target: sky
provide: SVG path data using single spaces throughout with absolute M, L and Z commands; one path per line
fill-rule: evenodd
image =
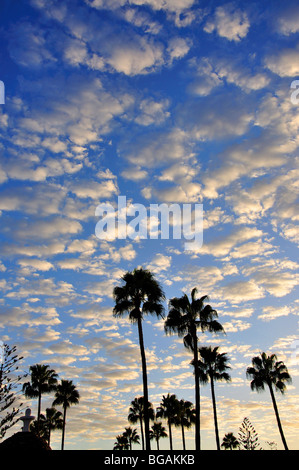
M 237 435 L 244 417 L 248 417 L 258 433 L 262 446 L 267 448 L 267 441 L 274 441 L 279 449 L 283 449 L 269 393 L 252 392 L 245 372 L 254 356 L 264 351 L 285 362 L 293 381 L 284 395 L 276 397 L 286 439 L 291 449 L 298 449 L 299 392 L 298 275 L 298 214 L 296 198 L 298 191 L 299 105 L 294 81 L 299 79 L 299 7 L 296 2 L 161 0 L 1 0 L 0 79 L 5 87 L 5 103 L 0 105 L 0 220 L 0 340 L 16 346 L 25 370 L 35 363 L 49 364 L 63 379 L 73 380 L 81 396 L 80 403 L 68 409 L 65 449 L 112 449 L 116 436 L 125 430 L 130 401 L 143 394 L 139 345 L 136 325 L 113 317 L 113 287 L 121 284 L 121 275 L 139 266 L 152 271 L 166 293 L 165 312 L 169 299 L 197 288 L 199 296 L 208 295 L 210 304 L 217 311 L 226 335 L 199 334 L 200 345 L 218 347 L 229 356 L 231 383 L 217 383 L 216 388 L 220 441 L 228 431 Z M 203 244 L 192 251 L 185 250 L 185 239 L 159 238 L 159 225 L 153 221 L 158 238 L 124 237 L 105 239 L 96 236 L 96 207 L 107 202 L 117 211 L 118 196 L 125 196 L 128 205 L 175 204 L 203 207 Z M 163 320 L 148 316 L 143 323 L 148 370 L 149 398 L 156 408 L 166 393 L 194 402 L 194 380 L 190 355 L 178 336 L 165 336 Z M 216 449 L 210 386 L 201 386 L 202 449 Z M 187 449 L 194 449 L 194 429 L 186 432 Z M 182 449 L 180 430 L 174 430 L 174 449 Z M 53 432 L 52 447 L 59 450 L 61 433 Z M 42 410 L 52 404 L 53 395 L 42 397 Z M 25 401 L 37 414 L 36 400 Z M 169 440 L 163 439 L 160 448 L 169 449 Z

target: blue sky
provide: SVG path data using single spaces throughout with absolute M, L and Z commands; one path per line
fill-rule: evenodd
M 137 330 L 125 320 L 114 320 L 112 290 L 125 272 L 139 266 L 152 270 L 169 299 L 197 287 L 200 295 L 208 295 L 225 329 L 226 336 L 200 335 L 201 344 L 217 346 L 230 357 L 232 383 L 216 385 L 221 440 L 226 432 L 237 433 L 244 417 L 248 416 L 263 442 L 274 441 L 282 448 L 269 393 L 252 394 L 245 372 L 253 356 L 262 351 L 275 354 L 287 365 L 294 381 L 285 396 L 277 399 L 289 448 L 298 449 L 298 368 L 299 346 L 298 323 L 298 212 L 296 202 L 298 190 L 299 105 L 291 101 L 291 82 L 299 78 L 299 8 L 295 2 L 233 2 L 185 0 L 27 0 L 1 2 L 1 79 L 5 85 L 5 105 L 0 105 L 1 151 L 0 181 L 1 241 L 0 287 L 2 291 L 0 307 L 0 338 L 17 346 L 26 367 L 38 362 L 50 364 L 62 378 L 73 379 L 81 395 L 81 403 L 69 410 L 65 448 L 111 449 L 116 435 L 124 431 L 130 401 L 143 394 Z M 203 246 L 197 252 L 185 252 L 183 240 L 100 240 L 95 236 L 96 206 L 107 201 L 115 206 L 119 195 L 136 204 L 204 204 Z M 194 384 L 189 355 L 178 338 L 164 336 L 163 322 L 151 317 L 143 323 L 148 364 L 150 400 L 158 407 L 163 394 L 171 393 L 194 402 Z M 216 448 L 209 386 L 202 387 L 202 448 Z M 193 431 L 187 431 L 187 448 L 193 449 Z M 53 433 L 53 448 L 60 448 L 60 433 Z M 181 449 L 180 432 L 175 430 L 175 448 Z M 43 408 L 50 405 L 53 397 L 43 397 Z M 168 439 L 160 445 L 168 449 Z

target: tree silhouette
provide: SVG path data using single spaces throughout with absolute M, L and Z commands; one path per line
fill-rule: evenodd
M 195 388 L 195 407 L 196 411 L 195 432 L 195 444 L 196 450 L 200 450 L 200 388 L 198 366 L 198 342 L 197 331 L 198 327 L 202 332 L 224 332 L 223 327 L 216 319 L 218 316 L 217 312 L 209 305 L 204 304 L 208 297 L 206 295 L 196 300 L 197 289 L 195 287 L 191 292 L 191 302 L 186 294 L 179 298 L 172 298 L 169 303 L 169 312 L 165 322 L 165 330 L 166 334 L 177 333 L 179 337 L 183 337 L 185 347 L 192 351 L 194 356 Z
M 116 440 L 114 444 L 113 450 L 129 450 L 129 442 L 127 437 L 124 434 L 116 436 Z
M 178 401 L 178 405 L 176 414 L 175 419 L 175 425 L 181 427 L 182 436 L 183 450 L 186 450 L 185 437 L 184 427 L 185 428 L 190 428 L 195 422 L 195 418 L 196 414 L 194 406 L 192 402 L 182 399 Z
M 291 383 L 291 378 L 286 367 L 282 361 L 276 361 L 277 357 L 273 354 L 268 356 L 264 351 L 258 356 L 252 358 L 252 367 L 248 367 L 246 374 L 248 378 L 252 378 L 251 385 L 250 383 L 251 389 L 259 392 L 263 392 L 266 384 L 269 388 L 272 402 L 275 413 L 278 426 L 281 437 L 285 450 L 289 450 L 287 444 L 283 431 L 279 415 L 273 388 L 283 394 L 286 388 L 285 382 L 287 383 Z
M 49 365 L 35 364 L 36 365 L 30 366 L 31 382 L 27 382 L 23 384 L 23 390 L 26 398 L 38 398 L 38 404 L 37 427 L 37 434 L 39 434 L 39 430 L 41 409 L 41 398 L 43 394 L 47 394 L 52 392 L 56 390 L 58 374 L 52 368 L 51 370 Z
M 70 406 L 74 404 L 78 404 L 80 396 L 78 391 L 77 391 L 76 387 L 71 380 L 61 380 L 61 383 L 57 385 L 56 389 L 55 398 L 53 402 L 52 406 L 62 405 L 63 409 L 63 422 L 62 435 L 61 450 L 64 450 L 65 428 L 66 424 L 66 411 Z
M 221 445 L 225 450 L 229 449 L 231 450 L 239 448 L 239 444 L 240 445 L 238 440 L 234 435 L 233 433 L 226 433 L 224 437 Z
M 133 424 L 136 424 L 139 420 L 142 442 L 142 450 L 144 450 L 144 433 L 143 429 L 144 409 L 144 397 L 136 397 L 131 403 L 131 405 L 129 409 L 128 421 Z M 152 403 L 148 402 L 148 412 L 149 418 L 150 420 L 154 420 L 154 411 Z
M 238 440 L 240 445 L 243 450 L 261 450 L 261 448 L 259 442 L 258 435 L 250 421 L 247 417 L 245 417 L 240 428 L 239 427 L 239 432 L 238 434 L 239 438 Z
M 178 401 L 176 395 L 172 394 L 171 396 L 168 392 L 168 396 L 163 396 L 160 406 L 157 408 L 156 417 L 159 418 L 163 418 L 167 420 L 168 427 L 169 431 L 170 449 L 171 450 L 173 450 L 172 436 L 172 432 L 171 425 L 175 423 L 175 419 L 178 411 Z
M 150 432 L 150 440 L 155 439 L 157 444 L 157 449 L 159 452 L 159 439 L 167 437 L 167 434 L 165 428 L 162 424 L 162 422 L 155 422 L 152 426 Z
M 137 323 L 142 367 L 144 405 L 144 414 L 145 442 L 146 450 L 150 450 L 149 425 L 149 417 L 147 404 L 149 400 L 148 395 L 147 372 L 146 359 L 143 336 L 142 321 L 146 314 L 154 314 L 159 317 L 163 317 L 164 309 L 162 303 L 165 298 L 164 292 L 150 271 L 141 268 L 136 269 L 132 272 L 127 272 L 122 278 L 124 285 L 115 287 L 113 293 L 115 304 L 113 311 L 115 317 L 121 317 L 127 312 L 132 323 Z
M 7 344 L 0 341 L 0 439 L 4 437 L 8 429 L 9 429 L 18 421 L 17 416 L 19 414 L 22 403 L 18 403 L 18 395 L 21 388 L 21 381 L 27 374 L 23 373 L 19 373 L 19 365 L 18 365 L 23 358 L 16 354 L 16 346 L 11 347 Z
M 200 347 L 199 351 L 201 359 L 199 359 L 198 363 L 200 380 L 203 384 L 210 381 L 211 387 L 212 402 L 213 406 L 214 421 L 215 431 L 217 450 L 220 450 L 220 445 L 218 425 L 216 406 L 215 389 L 214 381 L 230 381 L 231 379 L 230 375 L 225 371 L 231 368 L 227 364 L 228 359 L 226 353 L 219 353 L 218 351 L 219 347 L 212 348 L 210 347 Z
M 132 450 L 132 443 L 140 444 L 140 438 L 138 434 L 136 429 L 132 429 L 131 427 L 127 427 L 126 429 L 125 427 L 125 432 L 122 434 L 127 438 L 129 445 L 129 450 Z

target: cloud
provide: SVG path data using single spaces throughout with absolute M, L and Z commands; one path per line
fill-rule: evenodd
M 135 117 L 135 122 L 143 126 L 148 126 L 153 124 L 158 125 L 164 122 L 171 114 L 166 110 L 169 105 L 169 101 L 165 99 L 159 102 L 155 101 L 150 98 L 146 98 L 141 101 L 139 107 L 140 112 L 136 118 Z
M 234 9 L 233 4 L 228 3 L 224 6 L 220 6 L 216 8 L 214 18 L 207 21 L 203 31 L 210 33 L 216 31 L 220 37 L 224 37 L 230 41 L 235 41 L 237 42 L 244 38 L 247 35 L 250 25 L 246 12 L 242 11 L 239 9 Z
M 72 184 L 70 187 L 72 193 L 76 194 L 77 197 L 85 199 L 86 198 L 90 198 L 96 200 L 105 198 L 109 199 L 110 198 L 118 193 L 118 188 L 115 182 L 110 179 L 100 182 L 84 180 L 81 179 L 80 182 Z
M 286 8 L 282 11 L 280 11 L 279 17 L 277 21 L 279 30 L 281 33 L 287 36 L 291 34 L 293 34 L 299 31 L 299 11 L 298 7 L 294 5 L 295 6 L 289 7 L 291 8 Z
M 276 74 L 282 77 L 295 77 L 299 75 L 299 51 L 297 45 L 297 49 L 284 49 L 280 51 L 274 55 L 270 55 L 265 59 L 265 63 L 266 67 Z
M 287 316 L 289 315 L 291 311 L 289 307 L 288 306 L 278 307 L 267 306 L 267 307 L 262 308 L 264 313 L 259 315 L 258 318 L 264 321 L 270 321 L 282 316 Z
M 270 79 L 263 71 L 259 71 L 255 74 L 248 68 L 236 60 L 221 58 L 221 59 L 213 57 L 204 57 L 197 61 L 191 60 L 190 63 L 191 67 L 195 69 L 195 78 L 190 87 L 191 92 L 197 95 L 206 96 L 210 94 L 216 87 L 227 84 L 232 84 L 237 86 L 247 93 L 261 89 L 269 85 Z
M 193 156 L 192 148 L 192 144 L 188 138 L 188 134 L 179 128 L 175 128 L 168 131 L 162 131 L 150 132 L 145 135 L 138 136 L 133 142 L 123 144 L 122 152 L 127 160 L 132 164 L 147 168 L 159 166 L 165 166 L 165 164 L 177 161 L 184 161 Z
M 236 229 L 227 235 L 218 238 L 211 241 L 205 242 L 205 239 L 202 248 L 198 251 L 203 254 L 210 254 L 216 257 L 221 257 L 229 255 L 236 246 L 241 244 L 252 238 L 259 238 L 263 235 L 262 231 L 258 229 L 244 226 L 244 227 Z
M 37 67 L 51 65 L 51 63 L 56 61 L 56 60 L 50 51 L 47 45 L 49 41 L 49 34 L 47 38 L 46 30 L 41 30 L 36 24 L 28 22 L 20 22 L 14 25 L 14 29 L 9 31 L 9 49 L 12 59 L 20 65 L 24 67 Z

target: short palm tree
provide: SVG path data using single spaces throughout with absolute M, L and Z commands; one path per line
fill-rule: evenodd
M 132 272 L 127 272 L 122 278 L 124 285 L 115 287 L 113 293 L 115 304 L 113 311 L 115 317 L 121 317 L 127 312 L 132 323 L 137 323 L 142 366 L 143 388 L 144 404 L 149 403 L 148 395 L 147 372 L 146 360 L 143 335 L 142 322 L 145 315 L 150 314 L 154 314 L 158 317 L 163 317 L 164 309 L 162 303 L 165 299 L 164 292 L 150 271 L 141 268 L 136 269 Z M 144 405 L 144 412 L 145 442 L 146 450 L 150 450 L 149 425 L 149 421 L 148 406 Z
M 277 361 L 276 355 L 274 354 L 268 356 L 264 351 L 260 355 L 252 358 L 252 367 L 248 367 L 246 373 L 247 377 L 252 379 L 250 386 L 252 390 L 256 390 L 258 392 L 263 392 L 266 384 L 269 388 L 272 402 L 275 413 L 278 426 L 281 437 L 285 450 L 289 450 L 287 444 L 283 431 L 278 411 L 278 409 L 274 393 L 274 389 L 281 392 L 283 394 L 286 388 L 285 383 L 291 383 L 291 378 L 285 365 L 282 361 Z
M 198 369 L 198 342 L 197 331 L 198 327 L 202 332 L 224 332 L 223 327 L 216 319 L 218 316 L 217 311 L 213 309 L 210 305 L 205 305 L 205 301 L 209 298 L 206 295 L 196 300 L 197 288 L 191 290 L 191 302 L 186 294 L 179 298 L 172 298 L 169 303 L 169 312 L 164 325 L 166 334 L 177 333 L 179 337 L 183 337 L 185 347 L 192 351 L 194 356 L 195 388 L 195 407 L 196 411 L 195 432 L 195 446 L 196 450 L 200 450 L 200 389 Z
M 61 412 L 57 410 L 53 407 L 49 408 L 46 408 L 46 419 L 47 437 L 48 445 L 50 445 L 51 433 L 52 430 L 62 430 L 63 428 L 63 417 Z
M 219 347 L 211 348 L 213 347 L 199 347 L 200 358 L 198 362 L 200 382 L 204 384 L 210 381 L 214 417 L 214 421 L 216 440 L 217 450 L 220 450 L 219 432 L 218 427 L 217 414 L 216 407 L 215 388 L 214 381 L 230 381 L 231 379 L 230 375 L 226 371 L 231 368 L 227 365 L 228 359 L 226 353 L 219 353 L 218 351 Z
M 178 407 L 177 412 L 175 418 L 175 425 L 181 427 L 182 434 L 183 450 L 186 450 L 185 438 L 185 434 L 184 429 L 187 428 L 187 429 L 191 427 L 195 422 L 195 416 L 196 414 L 194 406 L 192 402 L 181 399 L 178 403 Z
M 224 437 L 221 446 L 222 447 L 226 450 L 230 449 L 231 450 L 239 448 L 239 442 L 237 438 L 235 437 L 233 433 L 226 433 Z
M 178 411 L 178 403 L 179 403 L 177 398 L 175 394 L 170 395 L 169 392 L 167 396 L 163 396 L 162 401 L 160 405 L 157 409 L 156 416 L 158 418 L 163 418 L 167 420 L 168 427 L 169 431 L 170 449 L 171 450 L 173 450 L 172 433 L 171 425 L 175 423 L 175 419 Z
M 144 409 L 144 397 L 136 397 L 131 403 L 131 405 L 129 409 L 128 421 L 133 424 L 136 424 L 139 420 L 142 442 L 142 450 L 144 450 L 144 433 L 143 429 Z M 148 412 L 149 418 L 150 420 L 154 420 L 154 411 L 152 403 L 148 402 Z
M 63 418 L 62 437 L 61 450 L 64 450 L 65 429 L 66 423 L 66 411 L 70 406 L 74 404 L 78 404 L 80 396 L 78 391 L 75 386 L 71 380 L 61 380 L 61 383 L 57 385 L 55 396 L 55 400 L 53 402 L 52 406 L 61 405 L 63 408 Z
M 132 429 L 131 427 L 127 427 L 126 429 L 125 427 L 125 431 L 123 434 L 127 439 L 129 443 L 129 449 L 131 452 L 132 448 L 132 443 L 140 444 L 140 437 L 137 432 L 137 429 Z
M 49 365 L 35 364 L 37 365 L 30 366 L 31 381 L 23 384 L 23 391 L 26 398 L 38 398 L 38 404 L 37 427 L 37 435 L 39 432 L 41 410 L 41 398 L 43 394 L 47 394 L 52 392 L 56 390 L 58 374 L 52 368 L 51 370 Z
M 129 443 L 127 438 L 124 434 L 116 436 L 116 440 L 114 444 L 113 450 L 129 450 Z
M 159 439 L 162 438 L 167 437 L 167 434 L 165 428 L 162 424 L 162 422 L 155 422 L 152 426 L 150 432 L 150 439 L 155 439 L 157 444 L 157 449 L 159 452 Z

